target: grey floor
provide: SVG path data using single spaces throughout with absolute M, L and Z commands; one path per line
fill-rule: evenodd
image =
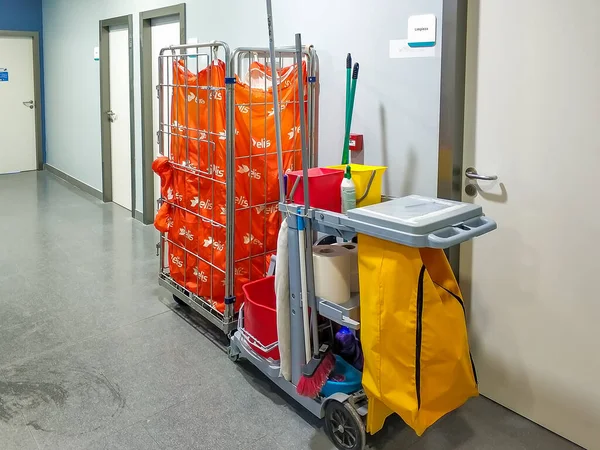
M 231 363 L 222 351 L 222 347 L 193 314 L 179 308 L 156 283 L 158 261 L 155 253 L 156 231 L 132 220 L 126 210 L 111 204 L 104 204 L 45 172 L 0 176 L 0 419 L 0 449 L 95 449 L 238 449 L 258 450 L 281 449 L 332 449 L 318 422 L 306 414 L 248 365 Z M 477 398 L 438 422 L 420 440 L 396 418 L 368 443 L 372 449 L 536 449 L 543 450 L 579 448 L 484 398 Z

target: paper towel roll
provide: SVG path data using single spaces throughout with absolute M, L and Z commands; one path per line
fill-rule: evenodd
M 351 292 L 354 293 L 359 292 L 359 285 L 358 262 L 358 245 L 350 242 L 344 243 L 338 243 L 333 245 L 338 246 L 348 249 L 352 255 L 352 259 L 350 283 Z
M 315 295 L 334 303 L 341 304 L 347 302 L 350 298 L 350 282 L 352 266 L 352 253 L 347 249 L 340 246 L 317 246 L 313 247 L 313 261 L 315 280 Z

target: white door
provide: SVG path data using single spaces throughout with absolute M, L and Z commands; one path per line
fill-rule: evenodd
M 463 193 L 464 199 L 482 205 L 485 213 L 498 222 L 498 230 L 461 247 L 461 281 L 470 309 L 469 320 L 470 336 L 482 394 L 590 450 L 600 448 L 600 296 L 598 291 L 600 240 L 599 190 L 597 184 L 600 161 L 600 52 L 595 48 L 600 39 L 600 2 L 593 0 L 566 2 L 562 0 L 483 0 L 469 2 L 464 167 L 474 167 L 482 175 L 498 175 L 498 182 L 476 181 L 480 193 L 474 198 Z
M 129 36 L 127 27 L 112 27 L 109 31 L 109 66 L 110 88 L 110 111 L 112 112 L 110 121 L 111 133 L 111 159 L 112 181 L 112 198 L 113 202 L 131 211 L 132 202 L 131 149 L 129 64 Z
M 180 45 L 180 23 L 177 16 L 170 17 L 153 20 L 151 24 L 152 46 L 152 86 L 155 87 L 159 84 L 159 76 L 158 65 L 160 50 L 171 45 Z M 153 137 L 159 128 L 159 101 L 156 95 L 156 91 L 153 89 Z M 160 178 L 154 173 L 154 200 L 160 198 Z M 163 79 L 167 81 L 167 75 L 171 80 L 172 76 L 170 68 L 166 62 L 163 66 Z M 171 95 L 163 97 L 163 107 L 165 112 L 171 110 L 167 108 L 170 104 L 171 100 Z M 153 152 L 155 159 L 159 153 L 159 147 L 156 137 L 153 140 Z M 168 121 L 170 118 L 166 117 L 164 120 Z
M 34 88 L 33 37 L 0 37 L 0 174 L 37 170 L 36 143 L 36 118 Z

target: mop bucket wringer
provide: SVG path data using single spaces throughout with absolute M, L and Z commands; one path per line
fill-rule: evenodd
M 356 207 L 363 207 L 381 202 L 381 196 L 383 176 L 388 167 L 382 166 L 373 166 L 358 164 L 350 164 L 352 179 L 356 188 Z M 333 169 L 345 170 L 346 165 L 339 165 L 335 166 L 327 166 Z

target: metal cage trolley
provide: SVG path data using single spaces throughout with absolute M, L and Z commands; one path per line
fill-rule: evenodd
M 169 231 L 160 235 L 159 250 L 160 261 L 159 284 L 169 290 L 177 302 L 188 305 L 225 333 L 229 333 L 237 327 L 241 285 L 263 276 L 269 269 L 270 257 L 275 253 L 277 232 L 279 227 L 277 176 L 267 163 L 276 156 L 275 146 L 271 145 L 273 105 L 268 96 L 270 81 L 268 50 L 259 48 L 241 48 L 231 51 L 226 42 L 215 41 L 207 43 L 172 46 L 161 49 L 158 64 L 158 126 L 157 133 L 158 155 L 167 157 L 172 171 L 170 189 L 161 189 L 157 203 L 159 207 L 167 203 L 170 209 Z M 313 47 L 305 47 L 304 61 L 310 82 L 305 102 L 301 102 L 296 94 L 281 105 L 294 111 L 303 103 L 309 117 L 311 165 L 316 162 L 317 147 L 318 87 L 318 58 Z M 282 83 L 293 81 L 294 48 L 290 47 L 276 50 Z M 288 148 L 291 165 L 300 164 L 301 147 L 298 126 L 284 131 L 292 144 Z M 283 78 L 289 71 L 290 79 Z

